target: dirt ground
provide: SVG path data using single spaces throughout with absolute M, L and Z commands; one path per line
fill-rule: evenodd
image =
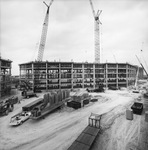
M 115 91 L 107 90 L 106 89 L 105 93 L 91 93 L 92 97 L 97 97 L 99 102 L 91 102 L 83 108 L 76 110 L 66 107 L 66 106 L 46 116 L 45 119 L 35 120 L 30 119 L 20 126 L 15 127 L 9 126 L 10 119 L 12 116 L 21 111 L 23 105 L 24 106 L 37 98 L 22 99 L 20 104 L 16 104 L 13 112 L 12 112 L 7 116 L 0 117 L 0 150 L 42 150 L 46 149 L 51 150 L 66 150 L 88 124 L 88 117 L 90 116 L 91 112 L 103 115 L 101 122 L 102 129 L 101 134 L 98 135 L 92 147 L 92 150 L 147 150 L 148 146 L 148 122 L 145 121 L 145 115 L 144 110 L 142 115 L 134 115 L 134 119 L 131 121 L 126 119 L 126 109 L 129 109 L 133 103 L 142 93 L 132 93 L 132 91 L 127 89 L 123 89 Z M 142 98 L 141 102 L 146 103 L 148 99 Z M 38 96 L 43 97 L 43 93 Z

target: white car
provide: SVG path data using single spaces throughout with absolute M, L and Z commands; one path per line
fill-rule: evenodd
M 15 126 L 20 125 L 27 120 L 28 120 L 31 115 L 31 112 L 22 112 L 18 114 L 12 117 L 11 116 L 10 125 Z

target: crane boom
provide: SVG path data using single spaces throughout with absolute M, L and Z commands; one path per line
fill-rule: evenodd
M 90 2 L 91 7 L 94 18 L 95 18 L 95 13 L 92 1 L 90 0 L 89 0 Z
M 145 72 L 148 78 L 148 74 L 144 67 L 137 56 L 136 54 L 136 56 L 140 64 Z
M 94 18 L 95 27 L 94 31 L 95 29 L 94 34 L 95 32 L 95 61 L 96 63 L 100 63 L 100 52 L 101 48 L 100 43 L 100 24 L 102 24 L 99 19 L 100 13 L 101 15 L 102 10 L 98 10 L 96 14 L 93 6 L 92 1 L 93 0 L 89 0 L 90 2 L 91 7 Z
M 48 6 L 44 1 L 43 3 L 47 6 L 47 10 L 43 25 L 41 37 L 39 48 L 38 53 L 37 61 L 42 61 L 43 57 L 43 56 L 45 45 L 47 34 L 48 27 L 49 13 L 49 9 L 53 1 L 54 0 L 51 0 L 50 4 Z

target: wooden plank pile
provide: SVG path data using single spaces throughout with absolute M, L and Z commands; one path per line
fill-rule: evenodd
M 74 92 L 72 96 L 71 94 L 71 101 L 67 102 L 67 106 L 70 107 L 75 108 L 73 109 L 77 109 L 83 107 L 85 105 L 89 104 L 90 100 L 90 99 L 89 95 L 87 91 L 77 91 L 75 94 Z

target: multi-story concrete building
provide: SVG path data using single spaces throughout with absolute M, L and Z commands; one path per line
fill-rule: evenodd
M 11 91 L 11 65 L 12 61 L 3 59 L 0 57 L 0 98 L 4 96 L 9 95 Z
M 118 88 L 119 87 L 126 87 L 132 84 L 134 84 L 138 67 L 127 63 L 103 63 L 99 64 L 95 63 L 89 63 L 67 62 L 47 62 L 49 61 L 42 62 L 38 62 L 34 61 L 36 62 L 30 62 L 18 65 L 20 66 L 20 79 L 23 80 L 27 80 L 31 82 L 32 82 L 33 87 L 37 86 L 41 89 L 53 89 L 72 88 L 70 89 L 77 88 L 86 88 L 91 87 L 95 88 L 99 82 L 103 83 L 105 87 L 114 86 Z

